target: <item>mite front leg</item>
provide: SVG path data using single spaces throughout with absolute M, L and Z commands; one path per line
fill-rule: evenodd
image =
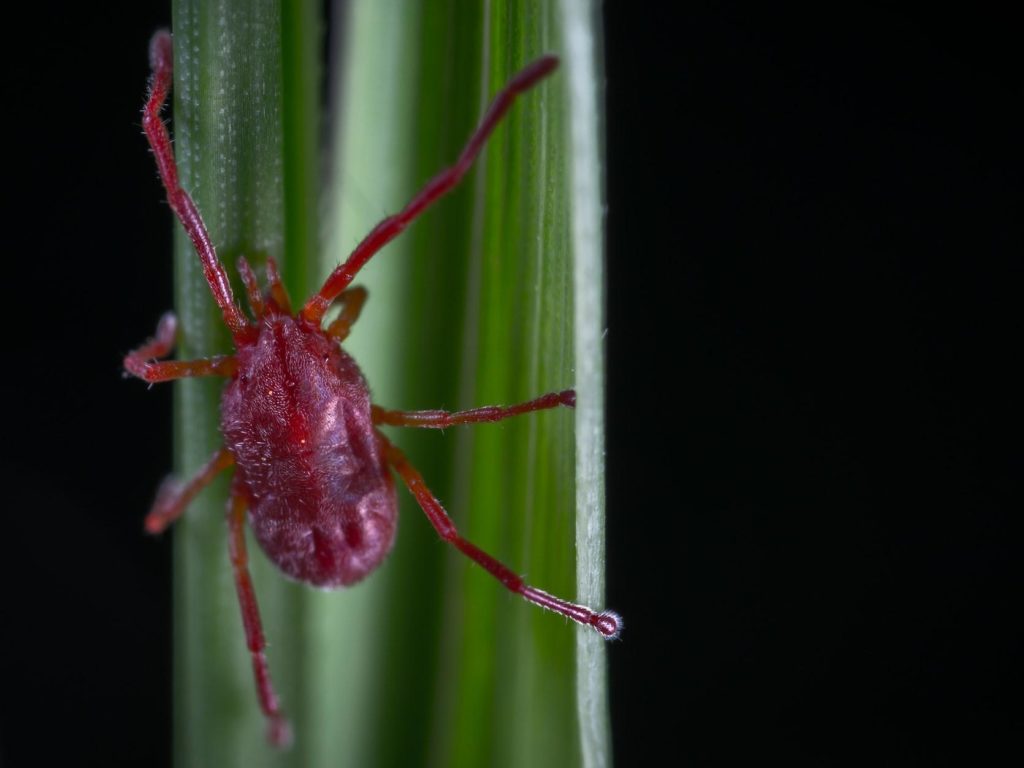
M 290 315 L 292 312 L 290 300 L 282 281 L 278 267 L 274 258 L 268 256 L 266 263 L 266 270 L 269 287 L 270 297 L 281 311 Z
M 143 128 L 153 153 L 169 204 L 190 238 L 199 257 L 207 283 L 237 346 L 240 341 L 252 339 L 253 332 L 245 316 L 235 303 L 229 279 L 223 266 L 220 262 L 206 226 L 193 200 L 180 183 L 170 135 L 160 115 L 170 92 L 173 76 L 173 48 L 170 33 L 164 29 L 154 34 L 150 44 L 150 61 L 152 72 L 149 95 L 143 110 Z
M 451 426 L 485 422 L 496 422 L 514 416 L 535 411 L 561 406 L 575 407 L 575 390 L 566 390 L 561 392 L 547 394 L 530 401 L 510 406 L 487 406 L 459 412 L 449 412 L 438 410 L 408 411 L 394 411 L 372 406 L 373 423 L 396 426 L 429 428 L 446 428 Z
M 350 332 L 352 326 L 357 320 L 366 301 L 368 294 L 367 290 L 361 286 L 355 286 L 342 292 L 335 301 L 343 303 L 342 310 L 336 319 L 329 326 L 326 333 L 340 343 L 346 339 Z
M 256 320 L 260 320 L 264 316 L 265 308 L 262 296 L 255 273 L 244 256 L 239 256 L 236 263 L 239 274 L 246 289 L 247 297 L 249 306 Z
M 225 448 L 220 448 L 188 482 L 182 485 L 172 477 L 168 477 L 160 486 L 153 506 L 144 523 L 146 531 L 153 534 L 160 533 L 180 517 L 183 512 L 200 491 L 212 482 L 219 473 L 234 463 L 234 456 Z
M 461 536 L 450 518 L 440 503 L 432 494 L 420 474 L 408 461 L 404 454 L 385 437 L 377 432 L 388 462 L 402 478 L 440 536 L 485 569 L 508 589 L 537 605 L 560 614 L 577 622 L 591 627 L 604 637 L 610 639 L 618 637 L 622 627 L 622 618 L 613 611 L 596 612 L 589 608 L 561 599 L 524 583 L 523 579 L 506 566 Z
M 234 356 L 218 356 L 190 361 L 175 361 L 155 362 L 154 359 L 165 357 L 173 350 L 177 324 L 175 315 L 171 312 L 166 312 L 159 321 L 155 337 L 124 357 L 123 365 L 127 372 L 150 383 L 157 383 L 186 377 L 207 376 L 233 376 L 237 366 Z
M 249 571 L 245 535 L 245 516 L 247 502 L 236 481 L 233 487 L 228 507 L 229 551 L 248 649 L 251 657 L 260 706 L 267 720 L 267 739 L 273 746 L 284 747 L 291 743 L 292 737 L 290 725 L 280 708 L 279 701 L 273 687 L 265 654 L 265 641 L 258 606 Z
M 327 279 L 319 292 L 308 300 L 301 311 L 301 316 L 318 325 L 322 317 L 339 294 L 346 289 L 363 266 L 389 242 L 395 238 L 428 207 L 451 191 L 466 174 L 494 129 L 512 105 L 517 96 L 530 89 L 558 66 L 558 58 L 552 55 L 545 55 L 528 65 L 513 77 L 496 96 L 454 164 L 431 179 L 426 184 L 401 211 L 382 220 L 356 247 L 345 262 L 337 267 Z

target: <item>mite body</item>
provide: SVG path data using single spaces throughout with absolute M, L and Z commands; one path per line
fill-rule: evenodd
M 158 534 L 179 518 L 193 498 L 221 472 L 235 466 L 227 515 L 229 553 L 261 709 L 267 719 L 269 740 L 276 745 L 286 745 L 292 736 L 271 682 L 257 602 L 249 574 L 244 529 L 247 520 L 266 555 L 289 577 L 323 589 L 350 585 L 372 572 L 390 552 L 396 532 L 397 506 L 391 470 L 402 479 L 441 538 L 483 567 L 509 590 L 535 604 L 590 627 L 606 638 L 618 637 L 622 619 L 612 611 L 597 612 L 527 585 L 515 572 L 462 537 L 417 470 L 377 427 L 381 425 L 433 428 L 494 421 L 534 411 L 575 404 L 575 392 L 566 389 L 511 406 L 490 406 L 461 412 L 388 410 L 372 404 L 368 388 L 354 360 L 340 348 L 359 316 L 367 291 L 349 286 L 361 267 L 423 211 L 453 188 L 465 174 L 492 131 L 517 96 L 551 73 L 558 64 L 553 56 L 542 57 L 519 72 L 497 96 L 454 165 L 432 178 L 402 211 L 381 221 L 297 313 L 293 313 L 273 258 L 267 258 L 267 291 L 260 290 L 256 275 L 244 258 L 237 262 L 253 318 L 248 317 L 236 304 L 230 283 L 197 207 L 180 184 L 170 136 L 160 116 L 171 86 L 172 46 L 168 32 L 157 32 L 149 48 L 153 74 L 142 120 L 170 205 L 193 244 L 213 296 L 234 342 L 235 354 L 191 361 L 158 361 L 172 353 L 177 326 L 173 313 L 161 318 L 155 337 L 124 358 L 125 371 L 151 383 L 196 376 L 226 377 L 221 406 L 223 445 L 188 482 L 165 481 L 145 522 L 146 530 Z M 323 329 L 324 314 L 336 303 L 342 307 L 336 319 Z
M 264 316 L 257 341 L 237 351 L 238 374 L 228 382 L 222 397 L 221 426 L 226 448 L 234 456 L 237 491 L 247 497 L 251 529 L 269 558 L 287 575 L 316 586 L 330 588 L 353 584 L 375 569 L 391 549 L 396 530 L 397 504 L 394 486 L 372 417 L 369 391 L 355 361 L 315 325 L 275 311 Z

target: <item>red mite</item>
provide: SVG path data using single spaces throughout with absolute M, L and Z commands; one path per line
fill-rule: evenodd
M 454 165 L 432 178 L 402 211 L 381 221 L 295 315 L 272 259 L 267 260 L 269 291 L 262 296 L 252 268 L 241 258 L 238 267 L 255 321 L 250 321 L 235 303 L 229 280 L 194 201 L 180 185 L 169 133 L 160 116 L 172 82 L 172 42 L 168 31 L 159 31 L 151 41 L 150 58 L 153 72 L 142 120 L 170 205 L 193 243 L 213 295 L 237 348 L 234 355 L 189 361 L 153 361 L 171 354 L 177 320 L 170 312 L 161 319 L 155 337 L 124 358 L 126 371 L 150 383 L 195 376 L 221 376 L 229 379 L 222 396 L 220 426 L 225 443 L 187 483 L 165 482 L 144 525 L 153 534 L 164 530 L 181 515 L 194 497 L 222 470 L 235 466 L 228 509 L 229 551 L 261 708 L 267 719 L 269 740 L 280 747 L 292 738 L 270 678 L 258 608 L 247 565 L 244 525 L 246 517 L 267 557 L 291 578 L 327 589 L 354 584 L 378 567 L 391 549 L 395 534 L 397 501 L 390 468 L 403 480 L 440 536 L 524 599 L 591 627 L 606 638 L 617 638 L 623 622 L 614 611 L 596 612 L 531 587 L 506 566 L 460 536 L 449 516 L 401 451 L 376 428 L 379 424 L 433 428 L 500 420 L 536 410 L 575 405 L 574 390 L 551 393 L 517 405 L 484 407 L 463 412 L 386 410 L 372 404 L 367 386 L 354 360 L 340 348 L 366 300 L 366 289 L 348 286 L 361 268 L 428 206 L 452 189 L 461 179 L 517 95 L 529 89 L 558 66 L 555 56 L 543 56 L 515 75 L 495 99 Z M 334 301 L 342 304 L 339 316 L 324 330 L 320 323 Z

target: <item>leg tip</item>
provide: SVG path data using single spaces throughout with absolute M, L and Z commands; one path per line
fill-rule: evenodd
M 174 344 L 177 331 L 177 322 L 176 315 L 171 310 L 163 314 L 158 323 L 155 339 L 164 346 L 169 346 Z
M 144 523 L 145 532 L 151 535 L 158 535 L 164 532 L 167 526 L 163 520 L 156 516 L 151 514 L 146 517 Z
M 272 717 L 267 724 L 267 738 L 269 743 L 274 747 L 278 749 L 287 749 L 293 744 L 293 732 L 289 721 L 283 717 Z
M 594 622 L 593 626 L 604 638 L 609 640 L 618 639 L 621 633 L 623 626 L 623 621 L 620 615 L 615 612 L 610 610 L 606 610 L 597 616 Z
M 146 532 L 152 535 L 163 533 L 169 525 L 168 510 L 173 510 L 182 489 L 182 484 L 173 475 L 169 475 L 163 480 L 158 489 L 152 509 L 145 518 L 144 525 Z
M 150 40 L 149 56 L 151 69 L 155 71 L 161 71 L 169 69 L 172 64 L 172 52 L 173 48 L 170 31 L 166 29 L 159 29 Z

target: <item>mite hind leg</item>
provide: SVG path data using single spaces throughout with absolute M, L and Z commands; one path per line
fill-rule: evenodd
M 160 319 L 155 336 L 124 357 L 123 364 L 126 372 L 150 383 L 156 383 L 188 377 L 207 376 L 230 376 L 236 371 L 236 359 L 232 356 L 226 355 L 188 361 L 155 361 L 170 354 L 173 349 L 177 326 L 177 321 L 173 312 L 167 312 Z
M 448 412 L 439 410 L 405 411 L 386 410 L 375 405 L 371 408 L 374 423 L 396 426 L 443 429 L 452 426 L 475 423 L 496 422 L 517 415 L 561 406 L 575 407 L 575 390 L 566 390 L 547 394 L 529 401 L 510 406 L 488 406 L 457 412 Z
M 426 485 L 421 475 L 408 461 L 404 454 L 385 437 L 378 432 L 378 436 L 388 462 L 400 476 L 442 539 L 452 545 L 486 570 L 510 591 L 519 595 L 528 601 L 592 628 L 605 638 L 612 639 L 618 637 L 622 626 L 622 618 L 616 613 L 609 610 L 598 612 L 587 607 L 556 597 L 525 583 L 522 578 L 502 563 L 461 536 L 445 510 Z
M 219 473 L 234 464 L 234 457 L 227 449 L 222 447 L 185 483 L 181 483 L 171 476 L 165 479 L 158 490 L 156 499 L 144 523 L 146 531 L 155 534 L 161 532 L 178 519 L 198 493 L 211 483 Z
M 265 653 L 266 645 L 256 597 L 249 571 L 245 534 L 245 515 L 248 503 L 236 480 L 233 485 L 227 513 L 229 552 L 247 645 L 251 658 L 260 707 L 267 721 L 267 738 L 272 745 L 279 747 L 288 746 L 292 737 L 290 725 L 280 708 L 279 700 L 274 690 Z

